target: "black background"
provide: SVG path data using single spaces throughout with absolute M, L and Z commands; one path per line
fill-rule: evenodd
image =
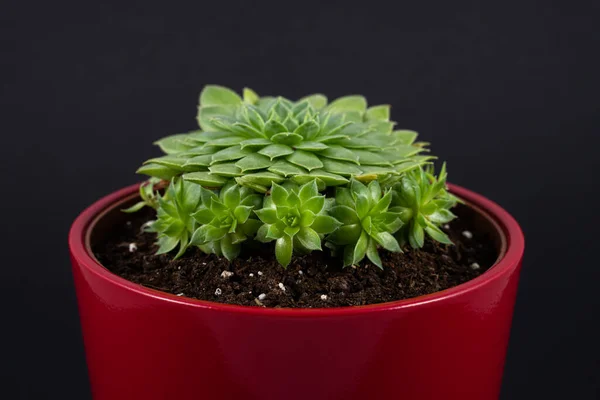
M 140 162 L 159 152 L 150 143 L 160 137 L 194 128 L 197 96 L 203 84 L 216 83 L 239 89 L 248 85 L 261 94 L 281 94 L 294 98 L 313 92 L 325 92 L 330 98 L 351 93 L 365 94 L 371 103 L 392 103 L 392 115 L 400 127 L 418 130 L 423 140 L 431 141 L 434 153 L 448 162 L 450 180 L 481 193 L 503 205 L 523 225 L 527 246 L 501 399 L 595 399 L 600 396 L 599 263 L 593 247 L 598 238 L 598 130 L 600 123 L 599 2 L 544 1 L 496 2 L 396 2 L 385 5 L 372 2 L 282 2 L 270 4 L 249 1 L 197 1 L 185 7 L 162 1 L 112 5 L 83 2 L 3 2 L 0 10 L 2 89 L 0 100 L 3 186 L 1 223 L 3 308 L 2 374 L 12 399 L 89 399 L 89 389 L 66 242 L 69 225 L 78 212 L 103 195 L 140 179 L 133 174 Z

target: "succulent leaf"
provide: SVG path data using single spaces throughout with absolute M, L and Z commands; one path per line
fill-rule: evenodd
M 242 99 L 232 90 L 222 86 L 214 85 L 207 85 L 202 91 L 200 95 L 200 105 L 203 106 L 228 105 L 237 105 L 242 102 Z
M 258 102 L 259 98 L 258 94 L 256 92 L 249 88 L 244 88 L 243 91 L 243 99 L 246 103 L 254 105 Z
M 159 193 L 154 188 L 162 181 L 157 178 L 151 178 L 141 184 L 140 183 L 139 192 L 142 201 L 138 202 L 132 206 L 121 211 L 128 213 L 133 213 L 138 211 L 147 206 L 152 208 L 157 209 L 159 205 L 158 204 Z

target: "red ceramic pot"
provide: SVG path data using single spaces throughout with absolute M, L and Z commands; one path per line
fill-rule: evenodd
M 497 263 L 480 277 L 453 288 L 419 298 L 368 306 L 327 309 L 272 309 L 227 305 L 178 297 L 143 287 L 116 276 L 99 264 L 90 250 L 90 243 L 105 238 L 110 227 L 126 217 L 118 210 L 136 199 L 136 184 L 107 196 L 83 212 L 73 224 L 69 238 L 73 269 L 92 392 L 95 400 L 144 399 L 242 399 L 247 400 L 294 399 L 330 400 L 375 399 L 437 399 L 484 400 L 498 398 L 524 246 L 524 237 L 516 221 L 498 205 L 471 191 L 451 185 L 452 192 L 464 199 L 480 216 L 479 228 L 489 230 L 496 239 L 500 254 Z

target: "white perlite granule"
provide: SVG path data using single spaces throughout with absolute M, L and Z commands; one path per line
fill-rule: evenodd
M 219 288 L 218 287 L 215 291 L 215 295 L 216 295 L 218 296 L 222 294 L 222 290 Z
M 259 271 L 256 273 L 260 276 L 261 276 L 264 274 L 260 271 Z
M 303 275 L 303 271 L 301 270 L 299 270 L 298 273 L 299 275 Z
M 254 277 L 254 275 L 255 274 L 251 273 L 250 272 L 249 277 Z
M 473 235 L 470 231 L 466 231 L 466 230 L 462 232 L 462 235 L 468 239 L 470 239 L 474 236 Z
M 286 289 L 283 283 L 280 282 L 278 285 L 281 290 L 285 292 L 286 290 Z
M 136 243 L 130 243 L 129 246 L 129 252 L 133 253 L 134 252 L 139 248 L 137 247 Z
M 320 296 L 320 299 L 324 301 L 328 299 L 328 296 L 324 294 Z
M 472 263 L 470 266 L 473 270 L 477 270 L 480 269 L 480 265 L 479 264 L 475 262 L 476 263 Z
M 263 293 L 259 295 L 258 298 L 260 300 L 264 300 L 266 298 L 266 294 Z
M 445 224 L 444 223 L 443 228 L 447 230 L 451 228 L 450 227 L 449 224 Z
M 227 279 L 228 278 L 234 275 L 234 273 L 230 271 L 226 271 L 226 270 L 221 273 L 221 278 Z
M 184 296 L 184 293 L 180 293 L 176 295 L 179 297 Z

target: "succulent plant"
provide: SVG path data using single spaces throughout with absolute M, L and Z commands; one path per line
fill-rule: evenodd
M 379 177 L 396 176 L 425 164 L 432 157 L 419 155 L 426 150 L 423 143 L 415 143 L 417 133 L 406 130 L 394 130 L 395 123 L 389 120 L 389 105 L 380 105 L 367 108 L 366 98 L 359 96 L 340 97 L 328 105 L 326 96 L 318 94 L 307 96 L 295 102 L 281 97 L 260 97 L 249 89 L 244 89 L 244 99 L 229 89 L 215 85 L 205 87 L 201 94 L 197 119 L 201 130 L 167 137 L 156 142 L 167 155 L 149 160 L 137 172 L 164 179 L 182 175 L 184 179 L 208 187 L 220 188 L 232 177 L 239 183 L 265 193 L 273 182 L 278 183 L 288 179 L 300 185 L 316 178 L 320 190 L 327 186 L 346 185 L 350 176 L 362 181 L 371 181 Z
M 447 171 L 444 163 L 438 177 L 434 176 L 432 167 L 418 169 L 405 174 L 393 188 L 392 210 L 399 213 L 404 224 L 397 236 L 401 243 L 409 242 L 413 248 L 421 248 L 424 244 L 425 233 L 433 239 L 443 244 L 452 244 L 451 239 L 438 227 L 453 220 L 456 216 L 449 210 L 457 204 L 458 199 L 447 191 L 446 187 Z
M 189 240 L 196 227 L 196 222 L 191 216 L 199 206 L 201 199 L 201 186 L 180 179 L 176 179 L 171 182 L 164 197 L 158 196 L 157 220 L 150 225 L 150 230 L 158 234 L 158 243 L 159 248 L 156 254 L 162 254 L 170 252 L 179 245 L 179 250 L 175 257 L 178 258 L 184 254 L 189 245 Z
M 201 204 L 191 216 L 197 222 L 198 226 L 191 237 L 190 244 L 197 246 L 206 253 L 212 253 L 220 256 L 224 256 L 230 261 L 239 255 L 241 248 L 241 243 L 249 237 L 253 237 L 262 223 L 253 217 L 252 211 L 262 206 L 262 196 L 247 188 L 241 187 L 232 180 L 221 189 L 218 196 L 213 192 L 199 186 L 201 195 Z
M 158 199 L 159 197 L 158 192 L 155 191 L 155 185 L 161 182 L 161 180 L 153 177 L 144 182 L 140 184 L 139 191 L 140 197 L 143 201 L 138 202 L 132 206 L 121 211 L 128 213 L 133 213 L 138 211 L 147 206 L 156 209 L 158 208 Z
M 158 235 L 158 254 L 169 252 L 180 246 L 175 258 L 183 255 L 189 245 L 231 260 L 239 255 L 244 241 L 275 242 L 275 257 L 282 266 L 288 266 L 294 253 L 303 254 L 322 249 L 324 243 L 335 255 L 342 253 L 344 266 L 357 265 L 366 257 L 379 268 L 383 267 L 379 251 L 399 252 L 407 242 L 414 248 L 423 247 L 426 234 L 440 243 L 452 243 L 439 226 L 456 217 L 450 210 L 459 201 L 447 191 L 445 164 L 436 178 L 430 160 L 435 157 L 423 155 L 426 143 L 415 142 L 417 133 L 406 130 L 394 130 L 388 105 L 368 107 L 363 96 L 346 96 L 329 103 L 324 95 L 316 94 L 292 101 L 282 97 L 260 97 L 250 89 L 244 89 L 242 97 L 228 88 L 211 85 L 201 91 L 197 118 L 201 130 L 166 137 L 156 143 L 167 155 L 149 160 L 137 171 L 152 177 L 139 187 L 142 201 L 124 211 L 133 212 L 147 206 L 157 209 L 157 219 L 149 228 Z M 170 181 L 163 196 L 159 192 Z
M 344 246 L 343 258 L 344 266 L 357 265 L 365 256 L 378 267 L 383 268 L 377 249 L 380 246 L 391 252 L 400 252 L 401 248 L 392 234 L 399 230 L 403 224 L 399 212 L 388 209 L 392 200 L 392 192 L 390 188 L 383 193 L 378 181 L 372 181 L 366 186 L 353 178 L 349 188 L 337 188 L 335 199 L 336 205 L 329 210 L 330 214 L 344 224 L 326 239 L 331 243 L 338 246 Z
M 260 220 L 264 223 L 257 232 L 257 240 L 264 242 L 276 240 L 275 253 L 278 262 L 285 267 L 290 263 L 294 250 L 301 253 L 307 253 L 314 250 L 321 250 L 321 243 L 323 235 L 333 232 L 339 227 L 340 222 L 327 214 L 328 202 L 325 196 L 319 194 L 315 178 L 300 187 L 294 184 L 287 184 L 287 188 L 274 183 L 271 192 L 270 196 L 265 197 L 263 208 L 255 211 Z

